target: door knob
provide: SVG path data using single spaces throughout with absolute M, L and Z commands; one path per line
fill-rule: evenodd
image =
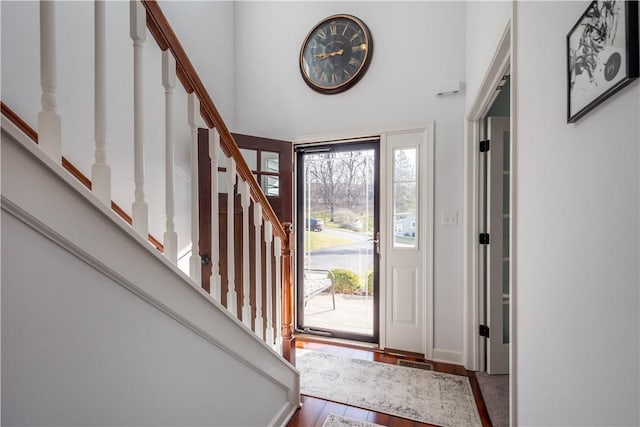
M 373 242 L 375 244 L 376 252 L 377 255 L 380 255 L 380 232 L 376 232 L 375 234 L 376 238 L 374 239 L 368 239 L 369 242 Z

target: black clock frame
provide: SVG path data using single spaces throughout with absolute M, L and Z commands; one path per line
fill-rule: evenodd
M 343 92 L 354 86 L 364 75 L 368 69 L 373 55 L 373 40 L 369 29 L 363 21 L 353 15 L 343 14 L 337 14 L 328 17 L 322 20 L 312 27 L 306 36 L 301 47 L 299 57 L 299 68 L 304 81 L 310 88 L 317 92 L 324 94 L 335 94 Z M 367 47 L 365 55 L 361 65 L 353 76 L 346 81 L 336 86 L 327 87 L 321 86 L 314 82 L 306 72 L 304 66 L 304 54 L 311 37 L 317 29 L 323 26 L 328 22 L 337 19 L 345 19 L 350 21 L 361 30 L 364 36 Z

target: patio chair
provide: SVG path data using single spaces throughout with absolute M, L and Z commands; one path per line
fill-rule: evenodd
M 334 290 L 335 278 L 332 272 L 328 270 L 316 269 L 304 269 L 304 306 L 306 307 L 309 301 L 313 298 L 329 289 L 331 290 L 333 309 L 335 311 L 335 292 Z

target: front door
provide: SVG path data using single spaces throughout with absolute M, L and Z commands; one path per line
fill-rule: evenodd
M 379 333 L 378 329 L 379 224 L 379 139 L 366 141 L 297 148 L 297 328 L 307 333 L 371 342 L 378 342 Z

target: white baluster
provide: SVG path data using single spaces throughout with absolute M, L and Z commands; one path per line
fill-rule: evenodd
M 164 254 L 172 263 L 177 264 L 177 243 L 178 237 L 175 228 L 174 216 L 175 212 L 174 190 L 174 154 L 173 131 L 173 92 L 176 85 L 176 62 L 171 52 L 168 49 L 163 52 L 162 63 L 162 81 L 165 91 L 165 178 L 166 230 L 164 234 Z
M 236 165 L 233 157 L 229 157 L 227 165 L 227 182 L 228 186 L 227 199 L 227 263 L 228 281 L 227 304 L 227 310 L 238 318 L 237 295 L 235 288 L 235 251 L 234 242 L 235 236 L 234 219 L 235 192 L 234 188 L 236 180 Z
M 191 237 L 190 276 L 193 281 L 199 286 L 201 286 L 201 258 L 199 252 L 199 224 L 198 183 L 198 140 L 197 117 L 200 113 L 200 109 L 199 100 L 193 91 L 188 96 L 188 121 L 191 131 L 191 145 L 190 149 L 191 155 Z
M 275 350 L 282 355 L 282 276 L 282 267 L 281 263 L 282 259 L 282 244 L 281 239 L 277 236 L 275 236 L 274 241 L 275 274 L 275 284 L 274 284 L 276 292 L 276 311 L 275 320 L 276 324 L 275 328 L 276 332 L 275 345 Z
M 270 221 L 265 221 L 264 226 L 265 256 L 265 273 L 266 277 L 265 284 L 266 320 L 265 342 L 271 346 L 274 344 L 274 337 L 272 313 L 272 294 L 273 290 L 272 286 L 271 269 L 272 260 L 271 257 L 271 246 L 273 238 L 272 231 L 272 225 Z
M 258 203 L 254 203 L 254 215 L 255 237 L 255 300 L 256 307 L 255 324 L 255 328 L 254 332 L 262 339 L 264 340 L 264 329 L 262 313 L 262 278 L 261 257 L 262 241 L 261 237 L 262 215 L 262 206 Z
M 146 240 L 148 236 L 148 206 L 145 201 L 144 186 L 144 134 L 143 107 L 144 103 L 143 94 L 143 44 L 146 39 L 146 12 L 142 4 L 138 1 L 130 1 L 130 36 L 133 41 L 134 61 L 134 163 L 135 197 L 132 207 L 132 226 Z
M 57 105 L 56 92 L 56 49 L 55 26 L 55 2 L 43 0 L 40 3 L 40 72 L 42 93 L 41 100 L 42 109 L 38 114 L 38 140 L 40 148 L 57 163 L 61 163 L 61 120 L 56 110 Z
M 251 200 L 250 195 L 250 188 L 248 183 L 243 180 L 241 188 L 241 203 L 243 211 L 243 254 L 242 258 L 243 274 L 243 294 L 242 319 L 244 324 L 251 330 L 251 316 L 250 293 L 250 262 L 249 239 L 249 209 Z
M 216 128 L 209 129 L 209 153 L 211 160 L 211 254 L 212 270 L 210 284 L 210 293 L 216 301 L 220 302 L 221 296 L 221 278 L 219 268 L 220 259 L 219 254 L 219 241 L 220 237 L 219 230 L 219 208 L 218 175 L 218 159 L 220 143 L 220 136 Z
M 111 172 L 110 167 L 107 163 L 106 138 L 106 128 L 107 124 L 106 115 L 106 24 L 105 1 L 99 0 L 94 2 L 94 43 L 95 47 L 94 52 L 95 66 L 94 64 L 95 87 L 94 112 L 95 112 L 95 162 L 92 166 L 92 190 L 96 197 L 110 208 L 111 204 Z

